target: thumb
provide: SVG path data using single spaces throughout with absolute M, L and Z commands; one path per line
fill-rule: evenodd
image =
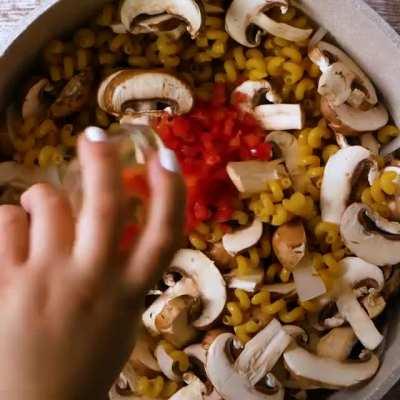
M 148 175 L 151 193 L 151 197 L 147 224 L 129 261 L 126 272 L 127 276 L 125 281 L 128 285 L 128 292 L 133 293 L 150 288 L 157 282 L 163 272 L 169 265 L 175 252 L 181 246 L 183 235 L 186 194 L 185 187 L 175 153 L 169 149 L 163 148 L 151 157 L 149 164 Z

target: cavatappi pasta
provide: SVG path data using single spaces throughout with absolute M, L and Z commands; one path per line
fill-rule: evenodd
M 332 346 L 344 345 L 336 339 L 337 329 L 353 329 L 352 340 L 367 349 L 372 358 L 377 346 L 368 344 L 351 317 L 346 316 L 342 291 L 346 288 L 354 314 L 361 314 L 375 338 L 380 327 L 376 305 L 389 300 L 383 293 L 388 274 L 383 277 L 383 267 L 395 268 L 369 254 L 367 246 L 361 251 L 351 245 L 359 233 L 344 229 L 342 221 L 351 204 L 358 203 L 364 211 L 351 219 L 372 230 L 386 250 L 399 239 L 400 227 L 400 162 L 397 158 L 399 128 L 382 115 L 378 129 L 371 131 L 357 120 L 357 129 L 342 122 L 335 107 L 351 107 L 356 114 L 378 106 L 370 87 L 336 47 L 321 42 L 313 43 L 312 36 L 319 27 L 296 7 L 273 7 L 265 13 L 280 29 L 250 38 L 257 23 L 245 28 L 247 36 L 239 38 L 229 28 L 230 8 L 235 1 L 205 0 L 201 6 L 202 29 L 190 37 L 184 18 L 168 18 L 169 23 L 147 33 L 131 34 L 121 22 L 121 3 L 108 2 L 95 18 L 69 36 L 53 39 L 41 52 L 39 63 L 41 109 L 25 109 L 15 115 L 10 139 L 13 151 L 8 158 L 29 168 L 47 170 L 56 167 L 62 171 L 74 156 L 79 133 L 88 126 L 95 125 L 114 135 L 119 129 L 120 111 L 111 111 L 95 98 L 100 95 L 99 86 L 111 75 L 127 69 L 135 75 L 149 71 L 167 74 L 180 80 L 193 96 L 195 113 L 188 116 L 201 124 L 212 117 L 221 131 L 215 132 L 211 128 L 200 138 L 186 140 L 185 115 L 175 117 L 175 103 L 164 111 L 163 116 L 150 121 L 166 144 L 183 143 L 184 150 L 179 154 L 186 173 L 221 161 L 229 147 L 246 147 L 248 154 L 234 153 L 238 159 L 227 159 L 220 174 L 220 182 L 229 182 L 227 194 L 234 190 L 234 200 L 229 206 L 217 204 L 195 209 L 196 223 L 188 228 L 185 250 L 200 260 L 195 268 L 209 268 L 215 279 L 208 282 L 210 286 L 221 284 L 227 300 L 209 324 L 196 325 L 196 318 L 215 300 L 210 290 L 203 299 L 204 282 L 190 275 L 183 277 L 193 285 L 180 296 L 195 298 L 179 317 L 179 332 L 156 330 L 154 320 L 143 319 L 147 337 L 154 341 L 149 353 L 150 361 L 163 368 L 143 368 L 143 361 L 132 356 L 130 363 L 136 376 L 127 393 L 139 399 L 173 399 L 176 392 L 189 386 L 187 374 L 194 374 L 204 382 L 208 396 L 212 391 L 227 396 L 219 381 L 208 375 L 210 368 L 204 369 L 204 361 L 215 338 L 227 331 L 235 336 L 237 365 L 247 350 L 256 360 L 271 349 L 272 336 L 259 349 L 252 339 L 274 328 L 274 336 L 287 339 L 278 358 L 262 378 L 267 378 L 277 370 L 273 382 L 281 381 L 280 390 L 287 390 L 287 395 L 306 396 L 305 386 L 323 389 L 348 387 L 371 378 L 374 373 L 349 384 L 327 382 L 301 375 L 302 362 L 295 373 L 285 357 L 296 346 L 316 356 L 327 335 L 332 335 Z M 243 176 L 232 176 L 224 170 L 230 162 L 246 162 L 250 160 L 264 167 L 255 174 L 259 181 L 255 190 L 242 190 L 243 182 L 254 166 L 247 166 Z M 200 157 L 194 143 L 199 140 L 205 148 L 213 149 L 211 134 L 227 136 L 224 143 L 201 164 L 188 165 Z M 330 86 L 329 75 L 335 68 L 349 91 L 343 94 Z M 172 273 L 156 287 L 166 293 L 182 282 Z M 128 99 L 129 116 L 144 116 L 146 110 L 135 110 L 137 99 Z M 154 356 L 156 346 L 162 346 L 165 351 L 162 362 Z M 290 230 L 299 223 L 304 236 L 301 240 Z M 218 88 L 224 88 L 227 100 L 217 103 Z M 303 332 L 310 341 L 301 344 L 297 334 L 287 332 Z M 237 88 L 247 83 L 252 90 L 237 93 Z M 350 361 L 350 350 L 344 359 L 334 359 L 334 363 Z M 182 342 L 180 337 L 189 324 L 190 332 Z M 240 126 L 234 137 L 229 135 L 236 125 Z M 281 127 L 288 113 L 289 127 Z M 78 90 L 78 100 L 68 98 Z M 55 110 L 60 98 L 64 108 Z M 184 0 L 196 6 L 200 0 Z M 279 255 L 280 246 L 284 247 L 284 256 Z M 269 127 L 278 120 L 278 129 Z M 81 80 L 89 72 L 93 78 Z M 369 252 L 380 254 L 380 248 Z M 250 131 L 243 132 L 241 123 Z

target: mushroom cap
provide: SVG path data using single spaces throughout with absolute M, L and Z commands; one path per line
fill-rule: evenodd
M 265 376 L 269 373 L 276 364 L 292 341 L 292 337 L 285 331 L 278 320 L 273 319 L 265 328 L 258 333 L 247 343 L 237 359 L 235 363 L 235 368 L 241 375 L 245 376 L 252 385 L 256 385 Z
M 302 221 L 298 219 L 286 223 L 280 226 L 275 232 L 272 239 L 272 244 L 274 252 L 279 261 L 283 267 L 291 271 L 293 271 L 305 255 L 307 242 L 305 230 Z
M 329 159 L 325 167 L 321 189 L 321 215 L 323 221 L 339 224 L 342 216 L 346 209 L 355 180 L 361 173 L 365 165 L 377 165 L 372 159 L 371 154 L 368 150 L 361 146 L 350 146 L 341 149 L 331 157 Z
M 188 249 L 181 249 L 176 254 L 169 269 L 178 271 L 193 280 L 198 288 L 202 306 L 202 311 L 200 317 L 193 322 L 193 326 L 199 329 L 206 329 L 219 318 L 223 311 L 227 299 L 226 284 L 220 272 L 212 260 L 200 251 Z
M 263 233 L 263 223 L 256 217 L 253 222 L 248 227 L 240 229 L 232 233 L 228 233 L 223 236 L 222 241 L 224 247 L 227 252 L 233 254 L 239 253 L 239 252 L 249 248 L 254 245 L 258 243 Z
M 317 384 L 322 388 L 339 389 L 352 387 L 360 383 L 367 381 L 375 375 L 379 367 L 379 359 L 373 353 L 368 361 L 360 362 L 341 362 L 328 358 L 319 357 L 300 347 L 293 347 L 284 352 L 284 359 L 286 367 L 297 377 L 306 379 Z
M 217 392 L 226 400 L 283 400 L 284 396 L 284 389 L 279 385 L 279 390 L 275 393 L 270 395 L 259 391 L 250 383 L 246 377 L 237 372 L 232 364 L 229 350 L 231 343 L 235 340 L 235 336 L 229 333 L 225 333 L 218 336 L 209 348 L 207 356 L 206 369 L 207 375 Z
M 165 72 L 154 70 L 149 70 L 145 71 L 128 69 L 116 72 L 103 81 L 98 91 L 98 105 L 105 111 L 118 117 L 122 117 L 127 112 L 135 115 L 148 114 L 160 114 L 163 110 L 158 109 L 158 102 L 171 107 L 173 113 L 178 115 L 188 113 L 192 108 L 194 103 L 194 99 L 190 88 L 186 83 L 173 75 Z
M 400 263 L 400 238 L 397 233 L 391 233 L 398 230 L 398 223 L 391 222 L 380 216 L 364 204 L 355 203 L 348 207 L 342 217 L 340 227 L 341 235 L 346 246 L 358 257 L 368 262 L 379 266 L 388 265 L 394 265 Z
M 183 21 L 187 26 L 187 30 L 194 39 L 203 27 L 204 17 L 204 11 L 201 2 L 193 0 L 125 0 L 121 8 L 121 20 L 126 29 L 133 33 L 144 33 L 140 31 L 136 32 L 135 29 L 136 24 L 145 25 L 146 20 L 156 17 L 163 16 Z M 149 28 L 154 27 L 146 32 L 160 30 L 157 23 L 163 22 L 158 20 L 148 24 Z
M 263 32 L 259 28 L 252 26 L 252 22 L 255 17 L 273 7 L 281 7 L 282 10 L 287 10 L 288 6 L 288 0 L 233 0 L 226 14 L 226 30 L 233 39 L 244 46 L 249 47 L 257 47 L 260 43 Z

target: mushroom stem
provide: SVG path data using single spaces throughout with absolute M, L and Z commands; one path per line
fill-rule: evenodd
M 293 42 L 306 40 L 310 37 L 313 31 L 312 29 L 303 29 L 297 28 L 287 24 L 282 23 L 278 23 L 263 13 L 259 13 L 251 19 L 251 23 L 256 25 L 263 30 L 273 35 Z

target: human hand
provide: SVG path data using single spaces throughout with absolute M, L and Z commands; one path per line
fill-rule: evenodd
M 21 201 L 22 207 L 0 206 L 0 355 L 0 394 L 9 400 L 23 399 L 36 400 L 103 399 L 129 356 L 134 344 L 137 322 L 144 294 L 168 265 L 181 240 L 185 197 L 184 187 L 175 156 L 167 149 L 152 157 L 148 166 L 150 186 L 152 193 L 147 224 L 127 262 L 119 263 L 116 252 L 123 211 L 118 156 L 116 150 L 99 129 L 89 128 L 88 133 L 80 139 L 79 148 L 84 195 L 82 209 L 76 224 L 69 203 L 62 193 L 47 184 L 36 185 L 23 194 Z

